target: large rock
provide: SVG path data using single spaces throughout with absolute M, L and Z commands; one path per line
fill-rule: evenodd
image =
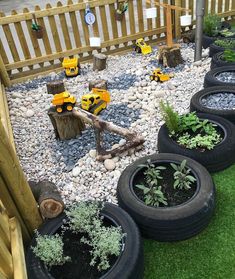
M 104 165 L 106 169 L 110 171 L 115 169 L 116 165 L 114 161 L 111 159 L 107 159 L 104 161 Z

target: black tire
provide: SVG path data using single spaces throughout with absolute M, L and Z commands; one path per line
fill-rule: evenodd
M 233 124 L 229 121 L 223 118 L 216 115 L 199 113 L 197 114 L 200 119 L 207 119 L 212 121 L 223 129 L 224 133 L 224 138 L 222 142 L 216 146 L 215 146 L 213 150 L 207 150 L 203 152 L 198 152 L 197 150 L 193 150 L 185 148 L 174 141 L 169 135 L 168 130 L 165 124 L 160 128 L 158 135 L 158 149 L 160 153 L 166 153 L 166 152 L 178 154 L 186 156 L 193 159 L 201 164 L 206 167 L 209 172 L 215 172 L 220 171 L 232 165 L 235 161 L 235 128 Z
M 195 161 L 184 156 L 166 153 L 156 154 L 139 159 L 127 167 L 122 173 L 118 182 L 117 195 L 119 205 L 127 211 L 133 218 L 139 226 L 142 234 L 146 237 L 161 241 L 175 241 L 187 239 L 197 234 L 207 226 L 213 214 L 215 203 L 215 188 L 211 177 L 205 168 Z M 194 173 L 197 178 L 198 185 L 194 196 L 189 200 L 181 205 L 170 207 L 156 207 L 148 206 L 134 195 L 132 182 L 134 176 L 138 170 L 140 164 L 146 164 L 149 158 L 153 163 L 170 162 L 181 163 L 185 158 L 187 161 L 187 165 Z
M 209 57 L 213 57 L 216 53 L 221 52 L 222 52 L 227 49 L 229 48 L 227 48 L 218 46 L 213 43 L 210 45 L 209 53 Z M 234 38 L 220 38 L 218 39 L 228 40 L 226 39 L 235 40 Z M 235 52 L 235 49 L 231 49 L 234 50 Z
M 232 93 L 235 95 L 235 87 L 220 86 L 218 87 L 212 87 L 204 89 L 200 91 L 193 95 L 190 102 L 190 112 L 195 111 L 201 113 L 205 113 L 217 115 L 222 117 L 230 121 L 234 124 L 235 124 L 235 110 L 218 110 L 206 107 L 202 105 L 202 99 L 209 95 L 223 92 Z
M 208 48 L 217 38 L 218 37 L 210 37 L 204 34 L 202 36 L 202 45 L 204 49 Z
M 141 53 L 141 48 L 138 46 L 136 46 L 136 51 L 137 53 Z
M 143 259 L 143 249 L 142 242 L 139 231 L 136 225 L 132 219 L 124 210 L 117 206 L 109 203 L 105 203 L 105 206 L 102 210 L 102 214 L 109 217 L 115 221 L 122 229 L 124 233 L 126 233 L 124 250 L 123 251 L 112 268 L 104 275 L 99 279 L 121 279 L 119 278 L 128 279 L 142 279 L 144 266 Z M 56 279 L 50 274 L 45 266 L 34 254 L 30 247 L 27 252 L 26 259 L 27 270 L 29 279 Z M 55 233 L 62 225 L 65 218 L 65 214 L 63 214 L 51 220 L 47 221 L 40 227 L 39 232 L 42 235 L 51 235 Z M 35 244 L 35 237 L 32 241 L 32 246 L 36 245 Z
M 221 29 L 231 29 L 231 26 L 229 22 L 225 21 L 224 21 L 222 22 L 221 23 Z
M 221 81 L 216 78 L 216 76 L 224 72 L 235 72 L 235 67 L 233 66 L 224 66 L 222 67 L 216 68 L 207 72 L 204 78 L 204 86 L 205 88 L 209 87 L 218 86 L 234 86 L 235 84 L 235 83 L 225 82 Z
M 211 62 L 211 69 L 212 69 L 225 66 L 231 66 L 235 67 L 235 62 L 228 62 L 224 60 L 223 59 L 223 53 L 225 52 L 219 52 L 214 55 L 213 56 Z

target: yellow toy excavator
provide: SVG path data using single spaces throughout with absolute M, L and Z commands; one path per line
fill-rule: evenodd
M 52 104 L 56 107 L 56 111 L 59 113 L 62 113 L 64 111 L 72 111 L 74 106 L 75 106 L 76 100 L 77 99 L 68 92 L 66 90 L 65 92 L 57 93 L 59 94 L 54 94 L 54 99 L 53 97 Z
M 107 90 L 95 88 L 92 88 L 92 92 L 83 96 L 82 97 L 81 104 L 81 108 L 94 114 L 94 115 L 98 115 L 100 112 L 102 110 L 106 108 L 108 103 L 110 102 L 110 94 Z
M 80 65 L 78 61 L 78 58 L 64 58 L 62 64 L 63 68 L 64 66 L 65 71 L 65 75 L 68 77 L 72 77 L 77 76 L 80 72 Z
M 134 50 L 138 53 L 141 53 L 145 55 L 151 53 L 152 51 L 152 50 L 151 46 L 147 45 L 144 40 L 145 39 L 141 38 L 136 41 Z
M 162 73 L 161 69 L 160 68 L 156 68 L 158 69 L 155 69 L 150 77 L 151 81 L 155 80 L 156 81 L 164 82 L 170 80 L 171 77 L 172 79 L 173 75 L 174 74 L 166 74 Z

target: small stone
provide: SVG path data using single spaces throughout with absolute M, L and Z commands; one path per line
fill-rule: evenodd
M 29 110 L 26 111 L 25 116 L 28 118 L 32 117 L 34 115 L 34 111 L 29 109 Z
M 129 96 L 128 99 L 129 101 L 133 101 L 137 100 L 137 97 L 135 96 Z
M 106 169 L 110 171 L 115 169 L 116 165 L 114 161 L 111 159 L 107 159 L 104 161 L 104 165 Z
M 141 76 L 143 74 L 142 70 L 137 70 L 135 74 L 137 75 L 135 76 Z
M 97 154 L 96 150 L 93 150 L 93 149 L 89 151 L 89 153 L 90 157 L 95 158 Z
M 195 62 L 192 64 L 195 66 L 201 66 L 202 65 L 202 61 L 200 60 Z
M 79 167 L 75 167 L 74 169 L 73 167 L 72 173 L 73 177 L 77 177 L 80 173 L 80 168 Z
M 126 140 L 125 139 L 121 139 L 119 142 L 119 145 L 123 145 L 126 144 Z

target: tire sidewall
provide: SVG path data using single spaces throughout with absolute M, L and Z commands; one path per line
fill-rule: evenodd
M 235 67 L 233 66 L 224 66 L 222 67 L 216 68 L 207 72 L 204 78 L 204 88 L 206 88 L 214 86 L 233 86 L 235 85 L 234 83 L 224 82 L 217 79 L 216 80 L 216 75 L 217 75 L 224 72 L 235 72 Z

